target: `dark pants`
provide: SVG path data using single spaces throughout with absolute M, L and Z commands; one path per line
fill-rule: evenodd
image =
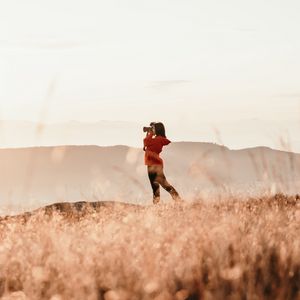
M 172 197 L 174 201 L 181 201 L 180 197 L 178 193 L 172 185 L 170 185 L 168 181 L 167 181 L 163 171 L 163 166 L 159 165 L 154 165 L 152 166 L 147 166 L 148 170 L 148 175 L 151 185 L 153 192 L 153 203 L 155 204 L 159 202 L 160 200 L 160 185 L 167 191 L 169 192 Z

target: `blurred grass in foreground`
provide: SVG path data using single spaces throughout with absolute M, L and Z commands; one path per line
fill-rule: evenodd
M 178 205 L 139 206 L 119 203 L 97 203 L 57 204 L 15 217 L 2 218 L 0 222 L 0 293 L 1 299 L 118 299 L 122 300 L 147 299 L 273 299 L 300 299 L 300 197 L 277 194 L 272 197 L 255 198 L 242 201 L 233 198 L 221 201 L 204 202 L 199 199 L 193 203 Z

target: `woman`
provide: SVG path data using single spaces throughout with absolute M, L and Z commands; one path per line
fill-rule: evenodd
M 153 203 L 155 204 L 159 203 L 160 199 L 160 185 L 167 191 L 169 192 L 175 202 L 182 201 L 178 193 L 173 186 L 170 185 L 166 179 L 163 170 L 163 160 L 159 156 L 162 150 L 163 146 L 167 145 L 172 142 L 167 139 L 165 133 L 165 129 L 163 123 L 154 123 L 154 122 L 150 124 L 151 126 L 151 130 L 148 130 L 145 138 L 144 139 L 144 146 L 143 150 L 145 151 L 145 166 L 147 164 L 148 174 L 153 192 Z

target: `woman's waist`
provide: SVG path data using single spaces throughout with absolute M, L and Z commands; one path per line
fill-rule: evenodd
M 145 151 L 145 154 L 152 155 L 160 156 L 158 155 L 162 152 L 157 150 L 147 148 Z
M 160 157 L 158 153 L 150 151 L 146 151 L 145 154 L 145 160 L 146 164 L 152 164 L 150 163 L 159 164 L 163 164 L 163 161 L 161 157 Z

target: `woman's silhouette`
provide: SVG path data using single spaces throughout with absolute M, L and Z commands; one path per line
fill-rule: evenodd
M 164 174 L 163 169 L 163 160 L 159 156 L 162 150 L 163 146 L 167 145 L 172 142 L 166 138 L 164 125 L 161 122 L 157 123 L 151 122 L 151 127 L 147 127 L 143 130 L 147 131 L 146 137 L 144 139 L 144 146 L 143 150 L 145 151 L 145 165 L 147 165 L 148 175 L 151 185 L 153 192 L 153 203 L 155 204 L 159 203 L 160 199 L 160 185 L 167 191 L 169 192 L 172 197 L 174 201 L 182 201 L 178 193 L 173 186 L 168 183 Z

